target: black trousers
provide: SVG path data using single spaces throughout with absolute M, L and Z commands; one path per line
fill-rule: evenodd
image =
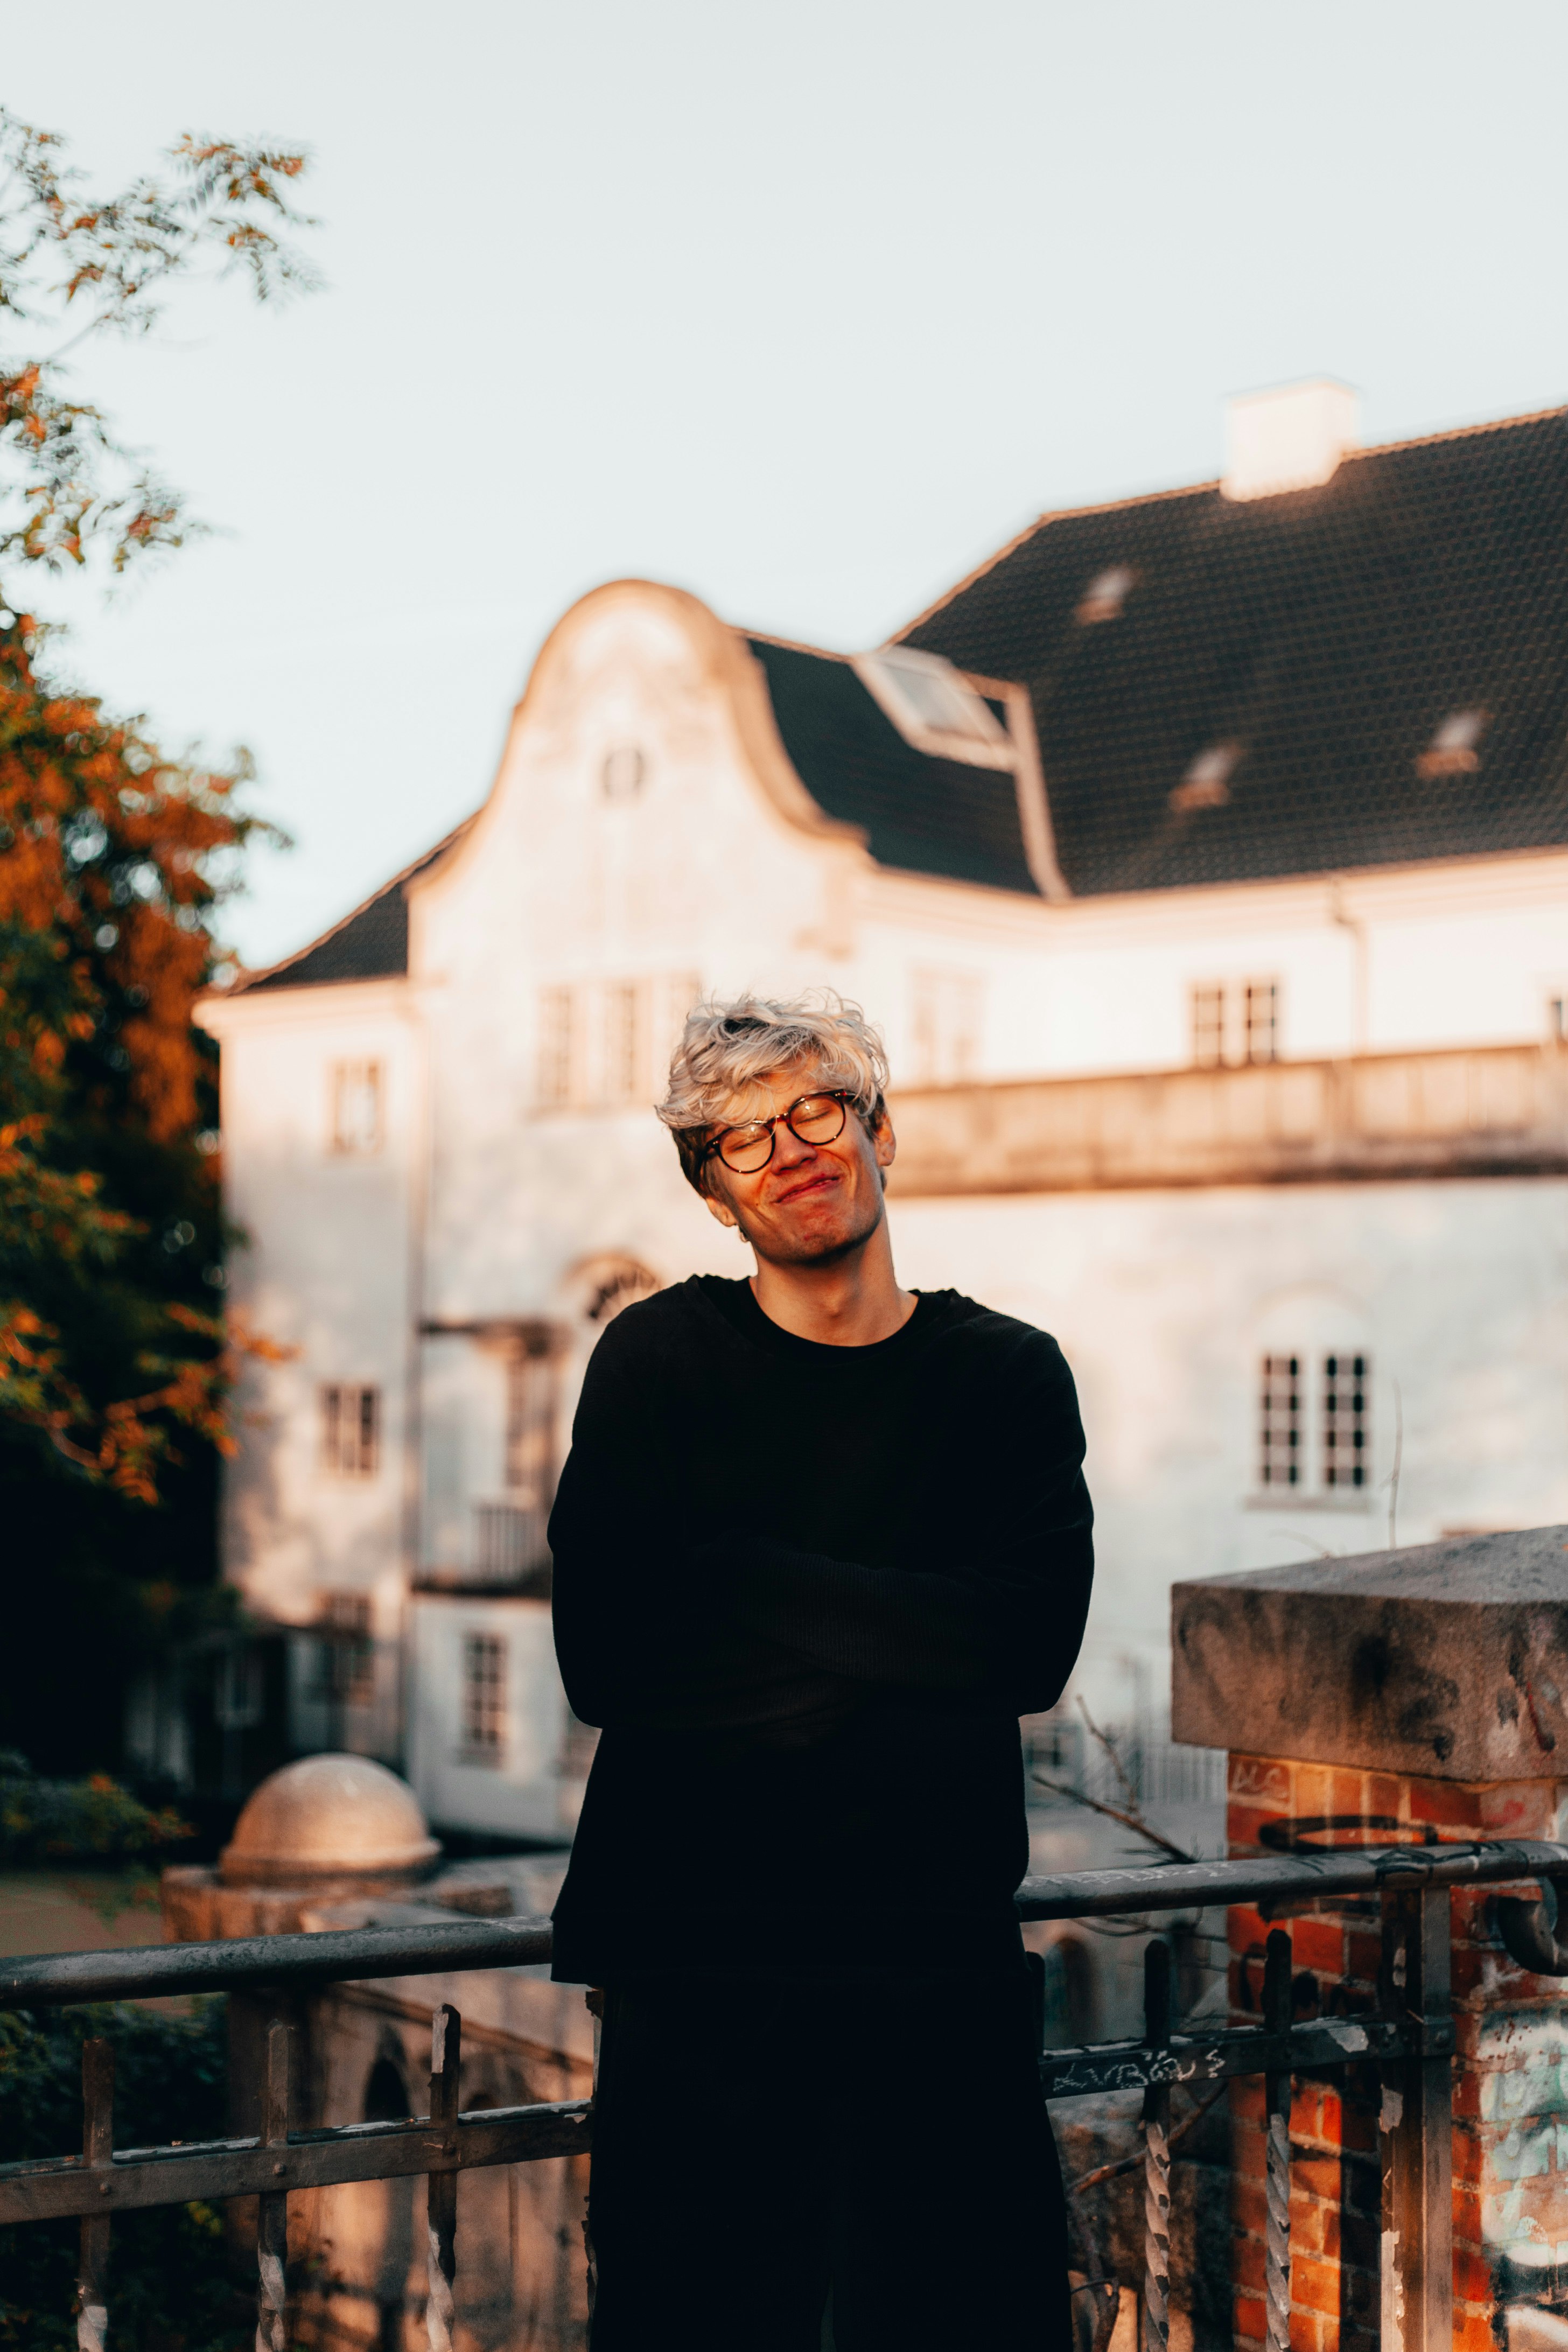
M 644 1977 L 606 1989 L 588 2215 L 598 2278 L 589 2341 L 595 2352 L 1067 2352 L 1070 2340 L 1062 2179 L 1035 2063 L 1026 1975 L 1016 1972 L 912 1972 L 854 1980 L 723 1976 Z

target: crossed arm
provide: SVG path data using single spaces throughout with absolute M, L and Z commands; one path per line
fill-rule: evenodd
M 973 1554 L 937 1572 L 871 1565 L 766 1538 L 682 1536 L 649 1502 L 663 1482 L 638 1438 L 649 1417 L 616 1364 L 594 1360 L 552 1524 L 557 1649 L 571 1706 L 583 1721 L 675 1729 L 762 1729 L 835 1717 L 875 1688 L 963 1695 L 1005 1702 L 1015 1714 L 1045 1708 L 1060 1695 L 1080 1643 L 1092 1576 L 1091 1514 L 1081 1474 L 1082 1439 L 1066 1367 L 1013 1402 L 1025 1442 Z

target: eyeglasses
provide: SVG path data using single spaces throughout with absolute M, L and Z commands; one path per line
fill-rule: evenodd
M 833 1141 L 843 1132 L 850 1095 L 847 1089 L 808 1094 L 798 1098 L 784 1111 L 766 1120 L 749 1122 L 724 1129 L 707 1144 L 704 1160 L 717 1156 L 734 1172 L 747 1174 L 761 1172 L 773 1154 L 776 1126 L 784 1122 L 799 1140 L 814 1147 Z

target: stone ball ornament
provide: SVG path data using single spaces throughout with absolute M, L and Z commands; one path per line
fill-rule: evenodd
M 229 1885 L 296 1885 L 313 1879 L 419 1875 L 436 1862 L 441 1850 L 410 1787 L 388 1768 L 363 1756 L 330 1752 L 305 1758 L 276 1770 L 254 1790 L 239 1815 L 231 1842 L 220 1857 L 219 1875 Z

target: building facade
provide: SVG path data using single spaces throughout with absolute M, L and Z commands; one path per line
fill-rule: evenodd
M 1228 477 L 1194 490 L 1044 520 L 891 646 L 853 659 L 740 632 L 675 588 L 619 581 L 573 606 L 540 653 L 484 806 L 425 859 L 299 955 L 208 1000 L 202 1017 L 222 1044 L 224 1169 L 238 1249 L 230 1297 L 289 1356 L 253 1372 L 226 1502 L 226 1559 L 255 1616 L 289 1635 L 291 1738 L 404 1760 L 437 1824 L 542 1837 L 569 1829 L 586 1756 L 550 1660 L 545 1518 L 587 1353 L 624 1304 L 698 1270 L 740 1275 L 750 1262 L 687 1187 L 651 1108 L 680 1017 L 700 992 L 832 987 L 862 1003 L 888 1035 L 902 1150 L 889 1192 L 901 1278 L 959 1288 L 1055 1331 L 1079 1378 L 1103 1562 L 1080 1685 L 1096 1711 L 1125 1723 L 1157 1714 L 1166 1681 L 1168 1588 L 1175 1577 L 1568 1517 L 1568 412 L 1386 450 L 1347 446 L 1346 404 L 1318 388 L 1240 406 Z

